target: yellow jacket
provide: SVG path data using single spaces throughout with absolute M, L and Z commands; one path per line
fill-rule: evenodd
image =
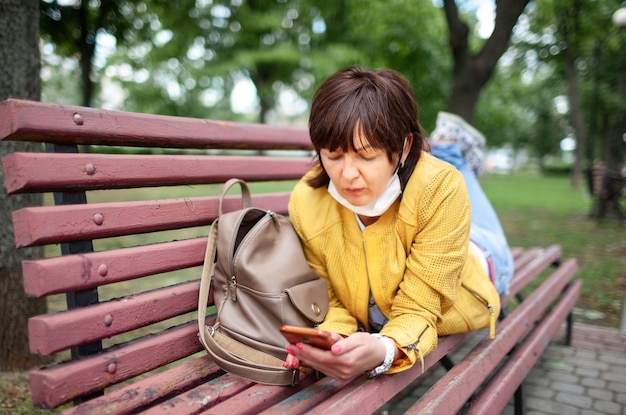
M 289 204 L 290 218 L 301 239 L 308 263 L 317 274 L 329 282 L 330 308 L 320 328 L 348 335 L 362 328 L 368 331 L 368 301 L 371 292 L 380 310 L 388 320 L 380 333 L 394 340 L 406 356 L 395 361 L 388 373 L 395 373 L 409 368 L 436 348 L 438 336 L 469 331 L 495 325 L 495 319 L 500 311 L 499 296 L 478 260 L 469 248 L 470 211 L 469 200 L 462 176 L 454 167 L 424 152 L 401 197 L 375 222 L 361 231 L 353 212 L 342 206 L 329 195 L 326 188 L 313 189 L 302 180 L 294 187 Z

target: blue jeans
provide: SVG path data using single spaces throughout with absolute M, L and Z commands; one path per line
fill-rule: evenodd
M 514 261 L 503 230 L 496 213 L 483 191 L 474 172 L 470 169 L 457 144 L 453 143 L 434 143 L 432 150 L 432 155 L 451 164 L 459 170 L 464 177 L 471 204 L 471 214 L 470 239 L 482 249 L 486 258 L 492 262 L 495 273 L 492 277 L 494 279 L 497 291 L 501 294 L 508 294 L 510 283 L 514 270 Z

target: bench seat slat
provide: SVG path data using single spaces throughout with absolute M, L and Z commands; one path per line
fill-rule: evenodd
M 434 414 L 455 413 L 462 407 L 472 394 L 487 378 L 522 337 L 530 330 L 549 307 L 551 302 L 561 293 L 578 269 L 577 261 L 570 259 L 565 262 L 536 290 L 527 298 L 499 325 L 496 335 L 499 341 L 484 341 L 480 344 L 463 360 L 456 365 L 441 378 L 434 387 L 428 390 L 417 403 L 412 406 L 406 413 L 408 415 L 430 413 Z
M 207 225 L 218 215 L 218 197 L 199 197 L 197 198 L 186 198 L 142 201 L 34 207 L 23 208 L 13 213 L 15 241 L 17 247 L 21 247 L 110 237 Z M 285 214 L 289 192 L 258 194 L 252 197 L 253 206 Z M 228 196 L 224 201 L 223 208 L 225 212 L 241 208 L 241 196 Z
M 390 376 L 382 376 L 371 379 L 364 377 L 357 382 L 339 388 L 333 379 L 322 379 L 330 385 L 323 384 L 311 386 L 263 412 L 264 415 L 294 415 L 304 413 L 334 414 L 343 411 L 339 407 L 346 405 L 345 414 L 363 413 L 372 413 L 385 402 L 385 399 L 377 400 L 372 400 L 371 396 L 393 396 L 412 383 L 421 374 L 422 368 L 419 363 L 410 369 Z M 470 333 L 462 333 L 439 339 L 439 343 L 436 349 L 424 358 L 424 371 L 437 364 L 439 360 L 456 348 L 468 337 Z M 374 402 L 374 406 L 365 407 L 365 396 L 368 403 Z M 353 406 L 351 402 L 358 406 Z
M 61 105 L 14 99 L 10 99 L 0 103 L 0 140 L 43 142 L 62 144 L 72 144 L 174 148 L 215 149 L 227 148 L 252 149 L 311 149 L 311 144 L 307 128 L 223 121 L 127 112 L 66 105 Z
M 197 336 L 198 329 L 196 321 L 189 324 L 178 326 L 172 329 L 134 341 L 126 345 L 108 350 L 102 353 L 57 365 L 32 371 L 30 375 L 30 385 L 34 405 L 46 407 L 56 407 L 78 397 L 90 394 L 107 387 L 140 375 L 196 353 L 203 350 Z
M 154 403 L 155 400 L 159 400 L 185 391 L 205 382 L 221 373 L 221 369 L 212 363 L 207 354 L 193 359 L 177 366 L 110 392 L 102 397 L 98 397 L 63 411 L 63 415 L 99 415 L 108 413 L 117 414 L 125 414 L 138 413 L 140 408 Z M 220 389 L 221 385 L 217 384 L 211 389 L 206 389 L 202 391 L 204 395 L 198 396 L 198 400 L 205 398 L 223 399 L 227 397 Z M 225 384 L 225 375 L 220 377 Z
M 550 311 L 546 318 L 542 320 L 538 326 L 524 342 L 524 346 L 516 349 L 505 363 L 489 381 L 488 385 L 477 395 L 469 410 L 469 414 L 481 415 L 487 413 L 501 413 L 504 409 L 517 388 L 523 381 L 551 341 L 561 325 L 580 297 L 581 280 L 575 280 L 566 290 L 560 300 Z
M 192 239 L 104 251 L 55 257 L 37 260 L 24 260 L 22 266 L 23 272 L 24 290 L 29 296 L 40 297 L 47 295 L 83 290 L 99 286 L 202 265 L 205 253 L 207 241 L 206 237 Z
M 199 281 L 192 281 L 140 294 L 61 312 L 36 316 L 29 319 L 28 329 L 30 352 L 44 356 L 76 346 L 107 338 L 174 317 L 189 312 L 197 310 Z M 81 330 L 71 330 L 75 327 L 81 327 Z
M 529 262 L 536 258 L 542 252 L 542 248 L 536 247 L 532 247 L 520 254 L 515 260 L 515 264 L 514 268 L 515 272 L 516 272 L 523 267 Z
M 18 153 L 10 154 L 2 159 L 7 193 L 66 191 L 127 188 L 222 183 L 235 176 L 250 182 L 254 181 L 298 179 L 311 168 L 311 157 L 297 157 L 243 156 L 145 155 L 123 155 L 79 153 Z
M 511 251 L 512 255 L 516 262 L 517 262 L 517 258 L 525 252 L 525 249 L 521 247 L 511 247 Z
M 211 408 L 223 401 L 231 398 L 240 393 L 248 393 L 249 389 L 255 383 L 225 372 L 224 375 L 210 380 L 201 384 L 190 390 L 154 406 L 142 411 L 142 415 L 173 414 L 180 415 L 193 414 L 197 414 L 206 409 Z
M 542 273 L 547 268 L 561 258 L 561 247 L 557 245 L 553 245 L 545 249 L 535 251 L 535 255 L 529 261 L 525 262 L 524 266 L 515 273 L 510 286 L 510 292 L 508 295 L 502 296 L 501 303 L 506 303 L 511 298 L 518 293 L 533 279 Z M 525 255 L 524 258 L 520 258 L 521 261 L 526 261 L 527 257 Z

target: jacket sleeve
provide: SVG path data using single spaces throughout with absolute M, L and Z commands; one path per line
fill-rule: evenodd
M 289 215 L 294 228 L 300 239 L 305 257 L 309 265 L 318 276 L 327 280 L 328 284 L 329 308 L 323 322 L 318 325 L 319 328 L 341 334 L 347 336 L 357 331 L 358 325 L 356 318 L 346 309 L 336 295 L 331 283 L 330 283 L 326 267 L 320 257 L 313 249 L 314 244 L 308 243 L 307 237 L 303 231 L 301 211 L 299 208 L 301 202 L 298 189 L 305 185 L 302 181 L 297 184 L 291 195 L 289 206 Z
M 403 280 L 393 301 L 388 322 L 380 333 L 392 338 L 404 353 L 406 357 L 395 362 L 389 374 L 409 368 L 418 360 L 423 362 L 423 358 L 437 347 L 438 335 L 437 325 L 443 315 L 454 303 L 460 276 L 466 260 L 469 239 L 470 221 L 470 210 L 469 197 L 461 175 L 456 169 L 441 170 L 433 177 L 425 177 L 421 184 L 418 198 L 407 198 L 415 201 L 405 212 L 409 213 L 408 217 L 399 217 L 400 230 L 410 234 L 406 266 Z

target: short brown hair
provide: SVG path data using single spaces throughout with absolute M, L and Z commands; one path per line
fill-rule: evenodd
M 352 66 L 336 72 L 323 83 L 314 95 L 309 120 L 310 136 L 318 156 L 321 149 L 348 151 L 355 151 L 353 139 L 354 133 L 358 127 L 373 147 L 385 150 L 391 163 L 394 154 L 402 153 L 404 141 L 408 134 L 412 134 L 413 140 L 410 152 L 399 174 L 403 189 L 415 167 L 425 143 L 422 129 L 419 123 L 417 102 L 408 81 L 399 73 L 390 69 L 371 70 Z M 309 185 L 315 188 L 327 186 L 330 180 L 322 165 L 318 174 L 308 180 Z

